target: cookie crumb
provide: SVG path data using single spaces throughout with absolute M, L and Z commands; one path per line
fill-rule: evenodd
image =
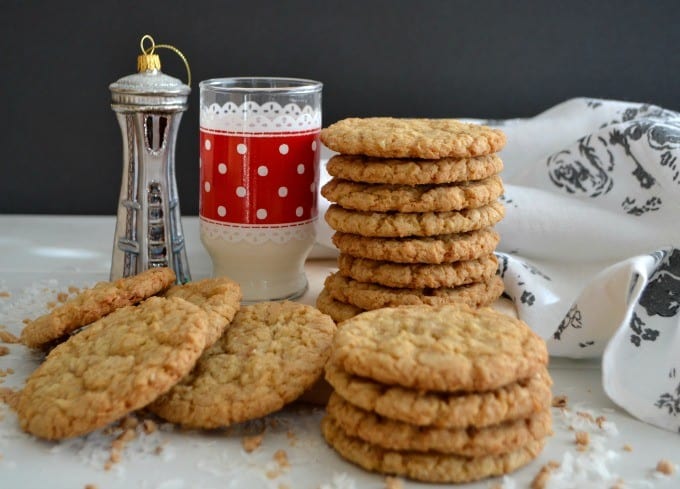
M 20 342 L 18 337 L 7 331 L 1 330 L 0 331 L 0 342 L 2 342 L 8 344 L 17 344 Z
M 595 420 L 596 423 L 599 428 L 602 429 L 604 428 L 604 424 L 607 420 L 607 418 L 606 417 L 602 415 L 603 416 L 598 416 Z
M 0 346 L 0 356 L 4 356 L 8 354 L 10 351 L 8 347 L 4 346 Z
M 158 426 L 153 420 L 149 419 L 145 419 L 142 423 L 142 426 L 144 433 L 148 435 L 157 431 L 158 431 Z
M 250 436 L 246 436 L 242 438 L 242 445 L 244 449 L 248 454 L 259 448 L 263 440 L 263 434 L 258 435 Z
M 286 451 L 282 449 L 278 449 L 274 454 L 274 459 L 278 464 L 280 468 L 285 469 L 290 468 L 290 466 L 287 455 Z
M 538 473 L 532 481 L 530 487 L 532 489 L 545 489 L 552 472 L 560 466 L 559 462 L 554 461 L 550 461 L 543 466 Z
M 98 486 L 94 484 L 86 484 L 84 487 L 84 489 L 98 489 Z
M 623 450 L 627 452 L 632 452 L 633 450 L 633 449 L 632 445 L 628 444 L 626 444 L 623 446 Z
M 54 309 L 56 306 L 57 305 L 56 302 L 52 301 L 48 301 L 50 302 L 47 302 L 46 307 L 49 309 Z
M 68 292 L 72 294 L 76 294 L 80 292 L 81 289 L 79 287 L 73 286 L 69 286 L 68 288 Z
M 673 463 L 667 459 L 661 459 L 657 464 L 656 471 L 666 475 L 673 475 L 675 472 L 675 467 Z
M 0 297 L 5 298 L 11 297 L 9 296 L 12 295 L 8 292 L 6 291 L 0 291 Z
M 583 411 L 578 411 L 576 412 L 577 416 L 584 418 L 585 419 L 586 419 L 592 423 L 595 423 L 595 419 L 590 413 Z
M 577 451 L 585 451 L 589 445 L 590 441 L 589 433 L 584 431 L 578 431 L 575 435 L 575 440 L 577 447 Z
M 57 300 L 62 303 L 67 301 L 69 294 L 64 292 L 60 292 L 57 296 Z
M 18 404 L 20 395 L 20 391 L 15 390 L 10 388 L 4 388 L 0 387 L 0 401 L 5 403 L 11 408 L 15 411 Z
M 119 427 L 124 430 L 133 429 L 137 427 L 139 423 L 138 419 L 135 416 L 129 415 L 125 417 L 119 422 Z
M 295 446 L 297 443 L 298 439 L 296 435 L 292 430 L 288 430 L 287 433 L 287 437 L 291 446 Z
M 387 476 L 385 479 L 385 489 L 403 489 L 403 480 L 400 478 L 391 476 Z
M 567 407 L 568 403 L 568 396 L 564 395 L 557 395 L 559 396 L 554 396 L 552 400 L 552 407 L 565 408 Z

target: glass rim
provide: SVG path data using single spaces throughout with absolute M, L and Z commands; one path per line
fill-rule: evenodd
M 268 77 L 249 76 L 245 77 L 233 77 L 215 78 L 204 80 L 198 83 L 201 90 L 208 89 L 216 92 L 227 93 L 309 93 L 320 92 L 324 83 L 314 80 L 301 78 L 281 77 Z M 264 83 L 269 83 L 269 86 L 257 86 L 257 82 Z

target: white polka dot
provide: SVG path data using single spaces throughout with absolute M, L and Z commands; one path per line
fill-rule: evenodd
M 223 206 L 218 206 L 217 211 L 217 212 L 220 217 L 224 217 L 226 214 L 226 208 Z
M 299 164 L 297 167 L 297 173 L 299 174 L 303 174 L 305 172 L 305 168 L 304 164 Z
M 257 171 L 259 176 L 267 176 L 268 174 L 268 169 L 266 166 L 262 165 L 263 166 L 259 166 Z
M 242 155 L 246 153 L 247 151 L 247 147 L 245 144 L 241 143 L 237 145 L 237 152 Z
M 285 197 L 288 195 L 288 191 L 287 187 L 281 186 L 283 187 L 279 187 L 278 191 L 278 195 L 281 197 Z
M 285 155 L 289 152 L 289 148 L 287 144 L 282 144 L 279 146 L 279 150 L 280 154 Z
M 221 174 L 226 174 L 227 172 L 227 165 L 224 163 L 220 163 L 218 166 L 218 172 Z
M 297 217 L 301 217 L 303 213 L 303 209 L 300 205 L 298 208 L 297 206 L 295 213 Z
M 263 220 L 267 218 L 267 213 L 266 209 L 258 209 L 256 213 L 256 215 L 258 219 Z
M 205 192 L 210 192 L 211 188 L 211 186 L 210 182 L 206 181 L 204 184 L 204 188 Z
M 204 146 L 207 151 L 210 151 L 211 149 L 211 141 L 208 139 L 206 139 L 204 143 Z
M 236 188 L 236 195 L 239 197 L 245 197 L 246 195 L 246 188 L 242 186 L 240 186 Z
M 317 147 L 317 145 L 316 141 L 313 141 L 311 146 L 312 150 L 312 151 L 316 151 Z

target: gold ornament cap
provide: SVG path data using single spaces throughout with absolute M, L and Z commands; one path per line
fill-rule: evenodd
M 142 54 L 137 57 L 137 71 L 139 72 L 159 70 L 161 69 L 161 65 L 160 58 L 157 54 Z

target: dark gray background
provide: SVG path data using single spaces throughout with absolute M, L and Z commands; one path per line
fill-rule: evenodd
M 235 1 L 184 2 L 6 1 L 0 4 L 0 77 L 2 116 L 0 120 L 0 213 L 115 214 L 121 175 L 121 135 L 110 104 L 109 83 L 134 71 L 141 35 L 151 33 L 158 43 L 173 43 L 189 57 L 195 81 L 220 76 L 269 75 L 313 78 L 324 82 L 324 124 L 349 116 L 473 117 L 498 118 L 530 116 L 575 95 L 655 103 L 673 110 L 680 110 L 679 1 L 562 2 L 514 1 Z M 190 110 L 184 115 L 179 133 L 176 165 L 183 214 L 197 214 L 198 186 L 198 89 L 194 82 Z M 165 73 L 184 79 L 184 67 L 170 51 L 160 51 Z

